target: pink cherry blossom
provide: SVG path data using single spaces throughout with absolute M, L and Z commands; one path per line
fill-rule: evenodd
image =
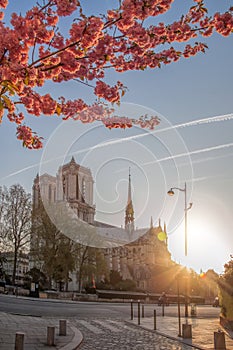
M 6 8 L 8 4 L 8 0 L 0 0 L 0 8 Z
M 203 0 L 193 0 L 193 6 L 180 18 L 174 18 L 173 23 L 164 23 L 158 20 L 158 16 L 169 11 L 174 0 L 121 0 L 117 9 L 108 9 L 105 15 L 85 15 L 84 10 L 78 0 L 45 0 L 39 4 L 28 9 L 25 14 L 12 13 L 10 22 L 7 26 L 3 21 L 4 10 L 0 14 L 0 122 L 5 115 L 9 120 L 17 125 L 17 138 L 22 141 L 24 146 L 33 149 L 42 148 L 42 139 L 33 132 L 29 126 L 21 125 L 27 113 L 37 117 L 44 115 L 58 116 L 64 119 L 72 118 L 87 124 L 96 121 L 102 122 L 108 129 L 119 128 L 127 128 L 137 125 L 143 128 L 152 129 L 158 125 L 160 119 L 156 116 L 142 116 L 138 118 L 119 117 L 115 114 L 113 106 L 120 103 L 122 97 L 127 90 L 123 83 L 117 80 L 110 85 L 107 81 L 106 72 L 110 69 L 118 73 L 134 70 L 154 69 L 178 61 L 181 57 L 188 58 L 206 50 L 207 46 L 198 39 L 217 33 L 223 36 L 230 36 L 233 31 L 233 22 L 232 7 L 224 13 L 219 13 L 209 16 Z M 47 81 L 51 84 L 64 83 L 74 80 L 88 86 L 93 93 L 94 103 L 87 104 L 79 95 L 73 102 L 64 98 L 54 99 L 54 88 L 45 95 L 40 95 L 40 89 Z M 73 15 L 75 19 L 70 21 L 70 25 L 65 34 L 59 31 L 59 22 L 61 17 Z M 8 4 L 8 0 L 0 0 L 0 9 L 6 9 Z M 17 107 L 19 103 L 24 111 L 17 113 Z M 180 43 L 187 43 L 182 50 Z
M 42 138 L 37 136 L 36 134 L 32 132 L 31 128 L 28 127 L 24 125 L 22 127 L 21 125 L 17 127 L 17 137 L 18 139 L 23 141 L 23 146 L 28 148 L 29 149 L 38 149 L 42 148 L 42 144 L 41 140 Z

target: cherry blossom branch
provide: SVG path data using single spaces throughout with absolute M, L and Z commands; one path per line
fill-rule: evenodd
M 74 46 L 79 44 L 80 41 L 78 41 L 73 43 L 72 43 L 60 49 L 45 56 L 40 58 L 37 60 L 31 63 L 28 67 L 29 68 L 33 67 L 34 66 L 38 63 L 53 56 L 55 56 L 55 55 L 65 51 L 69 48 L 74 47 Z
M 95 88 L 95 86 L 91 85 L 90 84 L 80 80 L 81 79 L 78 79 L 74 78 L 73 80 L 77 82 L 85 85 L 92 88 Z
M 210 17 L 206 16 L 207 11 L 202 0 L 194 0 L 196 4 L 178 20 L 168 25 L 160 22 L 156 26 L 146 25 L 146 19 L 166 13 L 174 0 L 163 0 L 156 2 L 152 0 L 125 0 L 119 1 L 119 9 L 108 10 L 106 16 L 85 16 L 79 2 L 75 0 L 50 0 L 46 4 L 35 6 L 28 10 L 24 17 L 13 12 L 10 29 L 1 21 L 0 40 L 0 63 L 1 67 L 0 94 L 0 122 L 5 112 L 9 120 L 17 124 L 17 138 L 23 141 L 23 146 L 34 149 L 42 147 L 42 140 L 27 126 L 22 124 L 24 117 L 22 112 L 16 114 L 16 105 L 19 103 L 23 105 L 26 112 L 36 116 L 45 115 L 56 115 L 66 119 L 72 118 L 85 123 L 90 123 L 96 120 L 103 122 L 107 128 L 125 128 L 137 125 L 151 129 L 159 123 L 159 119 L 155 115 L 148 118 L 130 119 L 126 117 L 120 118 L 114 115 L 112 109 L 100 101 L 105 101 L 110 104 L 119 104 L 127 88 L 118 80 L 112 87 L 105 82 L 106 69 L 113 68 L 117 73 L 129 71 L 160 68 L 162 64 L 169 64 L 177 61 L 182 57 L 188 58 L 200 52 L 205 52 L 206 45 L 202 43 L 189 44 L 194 38 L 211 36 L 215 31 L 223 36 L 230 36 L 233 31 L 233 23 L 232 8 L 223 14 L 217 13 Z M 48 93 L 43 96 L 36 92 L 38 87 L 43 86 L 48 80 L 58 83 L 74 80 L 92 88 L 94 97 L 98 99 L 98 103 L 89 106 L 80 98 L 73 101 L 62 99 L 55 100 Z M 79 21 L 73 21 L 69 30 L 69 34 L 65 37 L 56 30 L 59 17 L 68 16 L 78 9 L 80 14 Z M 177 50 L 170 45 L 175 42 L 187 43 L 183 50 Z M 0 8 L 6 8 L 8 0 L 0 0 Z M 168 48 L 164 49 L 164 43 L 169 44 Z M 88 82 L 95 81 L 95 87 Z M 32 51 L 31 62 L 28 60 Z M 36 53 L 39 58 L 34 60 Z M 16 95 L 20 101 L 16 101 Z

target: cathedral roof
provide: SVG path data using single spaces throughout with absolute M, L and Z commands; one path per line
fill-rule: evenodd
M 70 161 L 67 163 L 66 163 L 62 166 L 60 168 L 62 171 L 67 170 L 69 170 L 70 167 L 75 167 L 78 171 L 88 175 L 91 175 L 91 171 L 90 168 L 85 167 L 81 165 L 76 162 L 74 156 L 72 156 Z

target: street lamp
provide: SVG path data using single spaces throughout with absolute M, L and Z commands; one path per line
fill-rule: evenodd
M 186 182 L 185 185 L 183 189 L 181 188 L 176 187 L 172 187 L 167 193 L 169 194 L 167 195 L 173 196 L 175 194 L 173 190 L 178 190 L 184 192 L 184 197 L 185 201 L 184 205 L 185 221 L 185 256 L 187 256 L 187 211 L 192 208 L 192 203 L 189 203 L 189 205 L 187 208 L 187 191 Z
M 178 324 L 179 330 L 178 337 L 179 337 L 183 336 L 181 334 L 181 322 L 180 307 L 180 294 L 179 279 L 179 275 L 177 278 L 177 293 L 178 301 L 177 299 L 178 305 L 177 303 L 178 307 Z
M 187 211 L 192 208 L 192 203 L 189 203 L 189 205 L 187 208 L 187 190 L 186 181 L 185 184 L 184 188 L 174 187 L 172 187 L 168 192 L 167 191 L 168 195 L 172 196 L 175 194 L 174 191 L 174 190 L 178 190 L 184 193 L 184 204 L 185 222 L 185 256 L 187 256 Z M 187 279 L 186 281 L 186 289 L 185 306 L 185 317 L 188 317 L 188 308 L 187 291 Z

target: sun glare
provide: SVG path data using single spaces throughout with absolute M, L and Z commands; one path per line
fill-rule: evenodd
M 171 252 L 175 259 L 175 261 L 193 269 L 197 272 L 206 271 L 209 269 L 215 269 L 215 266 L 224 265 L 224 261 L 222 259 L 222 255 L 228 250 L 227 247 L 228 243 L 222 239 L 222 235 L 220 227 L 224 230 L 224 228 L 213 223 L 206 213 L 205 217 L 202 215 L 198 217 L 192 216 L 192 220 L 190 217 L 187 233 L 188 253 L 186 257 L 184 254 L 184 226 L 182 223 L 176 233 L 169 238 L 170 242 L 169 247 Z M 219 270 L 215 272 L 222 273 Z M 227 261 L 227 256 L 225 261 Z

